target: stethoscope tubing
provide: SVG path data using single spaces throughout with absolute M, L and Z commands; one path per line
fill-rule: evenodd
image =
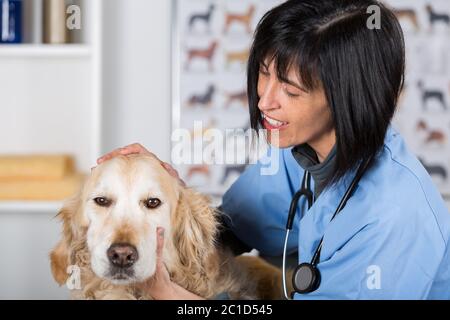
M 283 272 L 282 278 L 283 284 L 283 291 L 286 299 L 291 300 L 287 292 L 286 277 L 286 253 L 290 230 L 292 229 L 298 203 L 301 197 L 304 196 L 307 198 L 308 206 L 308 210 L 311 208 L 314 201 L 314 196 L 310 187 L 310 172 L 306 171 L 303 176 L 301 189 L 295 193 L 291 201 L 286 227 L 286 231 L 283 252 L 282 270 Z M 329 222 L 331 222 L 336 216 L 345 206 L 350 197 L 352 196 L 357 187 L 359 182 L 374 158 L 372 157 L 359 167 L 357 172 L 350 185 L 347 189 Z M 321 250 L 322 248 L 324 236 L 322 236 L 320 241 L 311 260 L 310 264 L 315 266 L 319 263 Z

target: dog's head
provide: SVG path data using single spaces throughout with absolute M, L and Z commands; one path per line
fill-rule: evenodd
M 77 250 L 83 248 L 88 252 L 91 270 L 99 277 L 110 281 L 115 284 L 126 284 L 142 282 L 154 274 L 156 266 L 156 228 L 161 227 L 165 228 L 164 260 L 169 270 L 188 268 L 195 272 L 201 273 L 209 254 L 214 248 L 214 241 L 217 227 L 215 213 L 210 207 L 206 198 L 180 185 L 161 165 L 157 159 L 149 156 L 133 155 L 116 157 L 94 168 L 79 194 L 65 204 L 59 215 L 63 222 L 63 237 L 50 255 L 53 275 L 61 285 L 68 278 L 67 267 L 72 264 L 77 264 Z

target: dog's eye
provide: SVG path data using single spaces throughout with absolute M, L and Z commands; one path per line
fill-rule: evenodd
M 149 209 L 153 209 L 158 207 L 161 203 L 161 201 L 157 198 L 150 198 L 144 201 L 145 206 Z
M 94 198 L 95 203 L 100 206 L 105 207 L 109 206 L 111 202 L 111 201 L 104 197 L 96 197 L 98 198 Z

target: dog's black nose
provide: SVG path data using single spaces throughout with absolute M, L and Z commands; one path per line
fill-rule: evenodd
M 119 244 L 114 244 L 107 250 L 107 254 L 108 258 L 112 265 L 122 268 L 126 268 L 130 267 L 137 261 L 138 257 L 138 253 L 135 247 L 129 244 L 117 243 Z

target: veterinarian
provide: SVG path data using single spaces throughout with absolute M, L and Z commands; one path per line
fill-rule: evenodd
M 254 247 L 264 255 L 277 256 L 298 253 L 298 265 L 292 278 L 286 277 L 285 282 L 292 282 L 296 290 L 293 295 L 285 289 L 287 298 L 302 299 L 450 299 L 450 215 L 443 200 L 426 171 L 391 124 L 404 78 L 404 43 L 401 29 L 394 15 L 382 5 L 372 0 L 339 1 L 335 0 L 290 0 L 271 10 L 262 18 L 255 33 L 248 64 L 248 92 L 251 125 L 255 130 L 261 126 L 267 129 L 267 139 L 273 146 L 270 152 L 280 149 L 278 173 L 271 175 L 261 175 L 261 163 L 250 166 L 224 195 L 221 208 L 228 231 L 241 244 L 235 248 L 237 254 Z M 157 273 L 159 298 L 194 298 L 191 294 L 171 282 L 161 262 Z M 372 5 L 378 6 L 381 16 L 379 28 L 369 28 L 367 8 Z M 100 161 L 118 154 L 148 153 L 142 146 L 135 144 L 112 152 Z M 175 176 L 179 176 L 169 165 L 163 164 Z M 289 215 L 290 232 L 286 229 Z

